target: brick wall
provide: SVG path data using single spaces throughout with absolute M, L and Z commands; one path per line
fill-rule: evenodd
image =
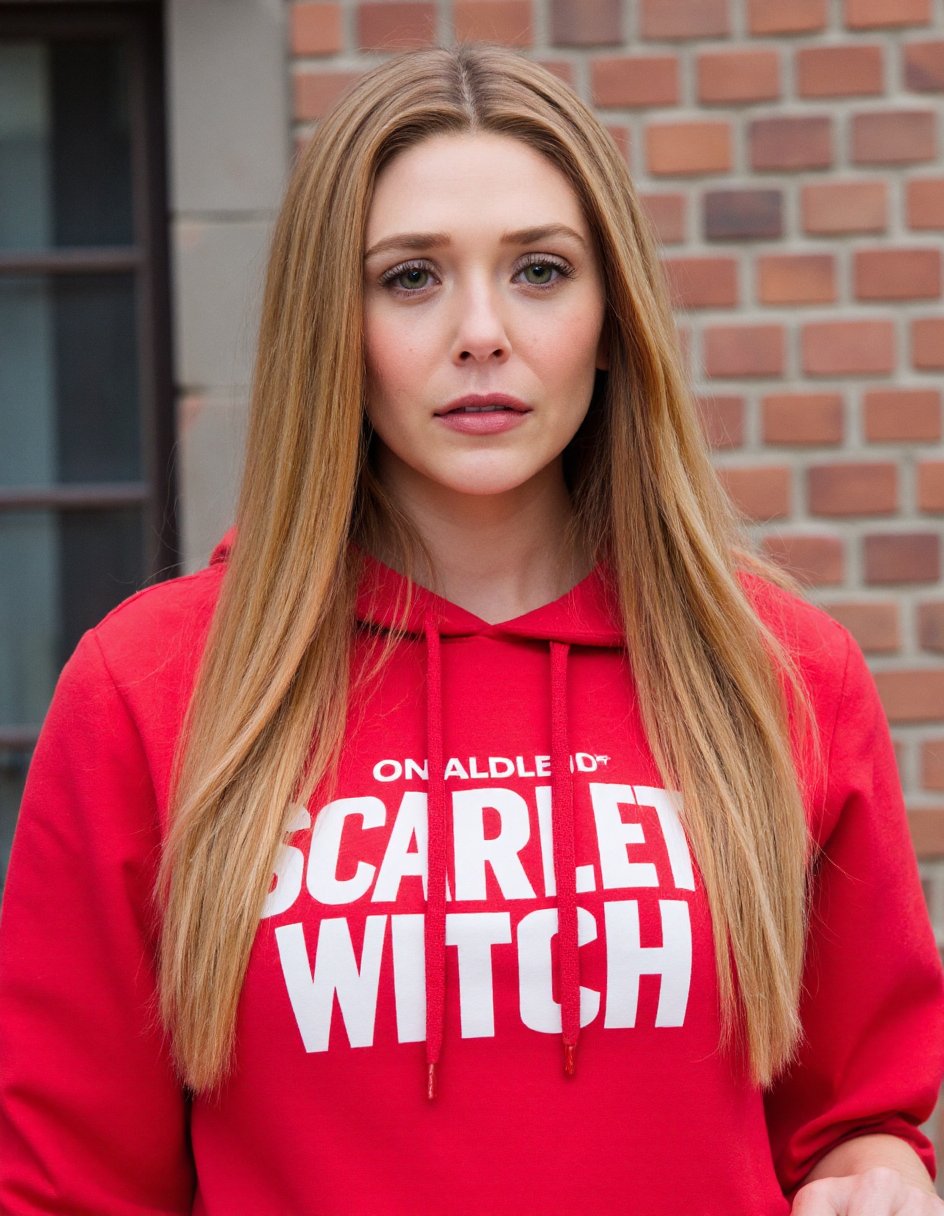
M 301 142 L 341 90 L 385 52 L 476 37 L 516 45 L 553 69 L 595 106 L 623 150 L 661 239 L 706 426 L 727 488 L 751 522 L 760 546 L 803 578 L 813 597 L 852 630 L 869 657 L 894 734 L 913 833 L 940 942 L 944 947 L 944 587 L 942 583 L 944 314 L 941 237 L 944 232 L 944 0 L 441 0 L 437 3 L 366 0 L 362 3 L 289 3 L 295 134 Z

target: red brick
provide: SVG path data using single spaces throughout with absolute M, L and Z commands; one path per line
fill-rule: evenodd
M 693 121 L 648 126 L 646 132 L 647 163 L 650 173 L 657 175 L 694 175 L 729 171 L 732 165 L 731 124 L 721 121 Z
M 623 23 L 623 6 L 620 0 L 552 0 L 550 10 L 550 26 L 551 40 L 554 44 L 564 46 L 618 45 L 624 42 Z
M 757 264 L 757 291 L 759 302 L 767 304 L 798 304 L 828 302 L 836 300 L 835 265 L 832 255 L 806 254 L 771 254 L 759 258 Z
M 768 558 L 789 571 L 800 581 L 808 585 L 823 586 L 842 584 L 845 574 L 845 554 L 842 540 L 835 536 L 779 533 L 765 536 L 762 541 L 762 550 Z
M 871 585 L 885 585 L 905 583 L 935 583 L 940 576 L 940 538 L 936 533 L 886 533 L 866 535 L 863 539 L 865 582 Z
M 649 193 L 640 196 L 640 201 L 660 241 L 665 244 L 681 243 L 685 239 L 687 202 L 686 196 L 682 194 L 666 193 Z
M 944 855 L 944 807 L 932 808 L 926 807 L 908 811 L 909 830 L 916 855 L 920 858 L 938 858 Z M 940 1129 L 936 1134 L 938 1144 L 944 1143 L 944 1107 L 943 1105 L 937 1119 Z
M 856 181 L 852 182 L 829 182 L 810 184 L 803 187 L 801 193 L 803 227 L 807 233 L 828 235 L 853 232 L 881 232 L 887 228 L 887 184 L 882 181 Z
M 706 190 L 704 197 L 704 213 L 705 235 L 707 240 L 738 240 L 779 238 L 783 232 L 783 196 L 780 191 L 767 189 Z
M 766 395 L 762 400 L 763 440 L 767 444 L 814 445 L 840 443 L 843 436 L 843 400 L 840 394 L 783 393 Z
M 687 0 L 683 3 L 678 0 L 641 0 L 640 28 L 642 37 L 649 39 L 664 39 L 710 37 L 724 36 L 730 32 L 730 19 L 727 0 Z
M 937 299 L 941 293 L 941 255 L 937 249 L 915 249 L 887 248 L 876 250 L 857 250 L 854 256 L 854 281 L 856 298 L 864 300 Z
M 290 39 L 291 53 L 296 56 L 324 55 L 338 53 L 343 49 L 341 6 L 337 3 L 295 3 L 290 10 Z
M 807 469 L 809 508 L 812 514 L 834 516 L 892 514 L 898 507 L 898 466 L 889 462 L 850 462 L 814 466 Z
M 632 134 L 628 126 L 624 124 L 606 124 L 606 129 L 616 144 L 625 162 L 630 166 L 631 160 L 631 150 Z
M 752 170 L 795 170 L 830 167 L 833 162 L 832 120 L 828 117 L 812 116 L 793 116 L 757 119 L 749 124 L 750 159 Z
M 931 0 L 845 0 L 845 23 L 848 28 L 860 29 L 921 24 L 928 24 L 931 13 L 930 6 Z
M 704 331 L 704 363 L 706 374 L 714 378 L 761 377 L 779 376 L 783 374 L 785 350 L 785 333 L 781 325 L 725 325 L 708 327 Z
M 703 430 L 708 442 L 713 449 L 728 449 L 742 446 L 744 441 L 745 401 L 743 397 L 731 395 L 700 396 L 696 401 Z
M 756 35 L 785 34 L 811 32 L 824 29 L 827 21 L 827 0 L 790 0 L 789 4 L 781 0 L 748 0 L 749 33 Z
M 855 114 L 852 119 L 852 161 L 858 164 L 892 164 L 931 161 L 937 156 L 937 139 L 936 116 L 933 111 L 894 111 Z
M 864 395 L 865 437 L 871 442 L 906 442 L 937 441 L 942 437 L 941 398 L 938 390 L 903 389 L 899 390 L 874 390 Z
M 542 58 L 536 60 L 540 65 L 563 81 L 572 89 L 576 90 L 576 75 L 573 62 L 563 59 Z
M 874 672 L 874 677 L 882 703 L 889 721 L 893 723 L 918 722 L 931 722 L 944 717 L 944 670 L 926 669 L 900 669 Z
M 781 94 L 780 57 L 775 50 L 737 50 L 704 52 L 698 56 L 698 99 L 703 103 L 722 103 L 753 102 L 778 98 Z
M 944 738 L 923 741 L 921 748 L 921 782 L 924 789 L 944 790 Z
M 674 55 L 629 56 L 598 58 L 591 62 L 591 87 L 594 104 L 603 107 L 639 107 L 673 105 L 679 101 L 678 57 Z
M 894 322 L 881 320 L 811 322 L 803 327 L 801 337 L 803 370 L 806 374 L 823 376 L 840 375 L 888 374 L 894 370 L 896 362 L 896 346 Z
M 901 646 L 900 607 L 896 601 L 871 602 L 867 601 L 830 602 L 826 607 L 827 611 L 850 631 L 864 651 L 872 653 L 885 653 L 897 651 Z
M 904 48 L 904 75 L 906 87 L 911 90 L 921 92 L 938 92 L 944 90 L 944 41 L 937 41 L 914 43 Z
M 920 510 L 926 512 L 944 512 L 944 460 L 927 460 L 918 463 L 918 505 Z
M 911 328 L 912 362 L 915 368 L 922 370 L 944 369 L 944 318 L 922 318 L 912 321 Z
M 930 651 L 944 653 L 944 601 L 931 601 L 919 604 L 917 618 L 919 642 L 922 649 Z
M 376 2 L 361 3 L 357 10 L 357 28 L 358 44 L 361 49 L 398 51 L 426 47 L 434 44 L 436 31 L 436 8 L 434 3 L 422 2 L 400 2 L 396 0 L 376 0 Z
M 883 48 L 879 46 L 836 46 L 831 45 L 805 48 L 796 52 L 796 85 L 800 97 L 826 97 L 882 94 L 884 90 L 884 71 Z
M 323 117 L 340 97 L 364 74 L 358 71 L 306 71 L 294 76 L 294 117 L 301 121 L 317 119 Z
M 687 309 L 734 306 L 738 303 L 737 260 L 729 257 L 685 257 L 665 259 L 663 263 L 670 286 L 674 306 Z
M 735 468 L 725 467 L 717 470 L 723 486 L 741 514 L 751 521 L 763 521 L 788 515 L 790 510 L 791 484 L 791 469 L 782 466 L 772 467 L 755 466 L 750 468 Z
M 907 219 L 909 227 L 913 229 L 944 229 L 944 177 L 930 179 L 913 179 L 907 183 Z
M 453 11 L 455 37 L 457 41 L 485 41 L 509 46 L 530 47 L 534 41 L 532 6 L 531 0 L 455 0 Z

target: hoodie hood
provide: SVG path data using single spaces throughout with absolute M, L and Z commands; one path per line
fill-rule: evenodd
M 443 650 L 452 640 L 500 638 L 545 643 L 548 649 L 547 701 L 551 743 L 551 812 L 554 874 L 558 911 L 557 985 L 560 997 L 564 1072 L 574 1075 L 580 1026 L 580 974 L 576 877 L 573 776 L 570 765 L 568 666 L 572 647 L 619 649 L 625 646 L 615 598 L 604 567 L 598 566 L 560 598 L 507 621 L 492 624 L 408 579 L 370 555 L 364 553 L 355 609 L 358 623 L 422 641 L 426 649 L 426 731 L 428 770 L 427 813 L 427 899 L 424 923 L 426 1012 L 427 1097 L 434 1099 L 437 1089 L 445 1010 L 448 809 L 444 759 Z M 210 564 L 224 563 L 229 556 L 235 532 L 232 528 L 215 548 Z
M 355 606 L 356 619 L 360 622 L 391 631 L 398 630 L 418 637 L 424 635 L 429 621 L 434 621 L 440 638 L 481 637 L 516 637 L 575 645 L 621 649 L 625 644 L 614 592 L 603 566 L 598 566 L 559 599 L 504 622 L 490 623 L 420 585 L 410 584 L 404 576 L 368 554 L 362 554 L 362 573 Z M 219 541 L 210 558 L 210 565 L 224 564 L 228 560 L 235 537 L 235 528 L 231 528 Z

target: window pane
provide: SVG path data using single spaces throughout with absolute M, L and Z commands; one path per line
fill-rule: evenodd
M 0 569 L 16 572 L 14 576 L 0 581 L 0 726 L 38 726 L 44 716 L 60 670 L 83 632 L 144 583 L 144 511 L 140 507 L 116 510 L 51 512 L 47 511 L 13 511 L 0 514 Z
M 30 40 L 0 42 L 0 250 L 38 250 L 67 246 L 133 244 L 127 48 L 119 39 L 62 41 Z
M 134 280 L 130 273 L 102 275 L 11 276 L 0 280 L 0 486 L 141 479 L 141 471 Z

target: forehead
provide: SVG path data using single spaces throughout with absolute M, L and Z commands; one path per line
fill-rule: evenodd
M 584 235 L 588 230 L 579 199 L 564 174 L 548 158 L 518 138 L 490 132 L 434 135 L 396 155 L 378 175 L 368 217 L 366 240 L 367 247 L 393 230 L 434 231 L 463 228 L 513 228 L 558 223 L 568 224 Z

